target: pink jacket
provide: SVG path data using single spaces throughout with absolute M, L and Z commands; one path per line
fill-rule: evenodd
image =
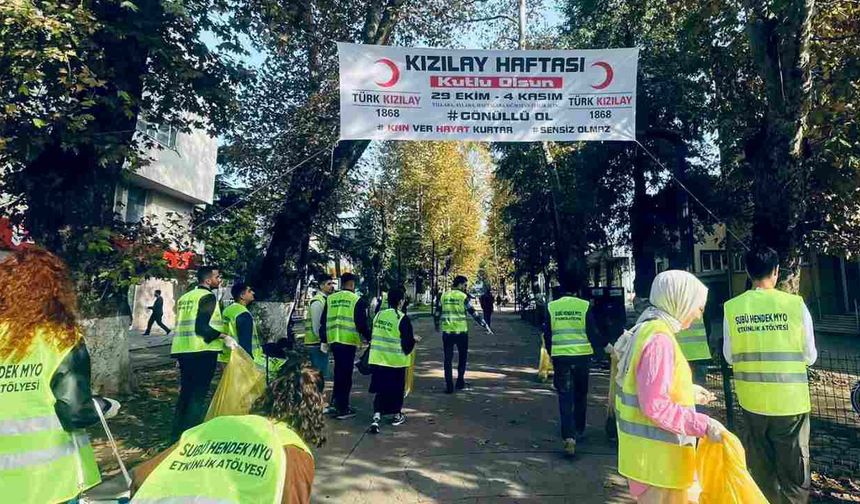
M 638 389 L 637 394 L 641 412 L 662 429 L 675 433 L 698 437 L 702 437 L 706 435 L 709 420 L 708 416 L 683 407 L 671 401 L 668 393 L 672 380 L 674 365 L 674 345 L 670 335 L 658 332 L 644 347 L 636 371 Z M 630 491 L 635 498 L 648 490 L 648 485 L 629 479 Z

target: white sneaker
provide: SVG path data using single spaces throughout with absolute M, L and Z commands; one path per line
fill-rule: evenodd
M 368 431 L 373 434 L 377 434 L 380 432 L 380 428 L 379 424 L 381 420 L 381 416 L 380 413 L 374 413 L 371 425 Z
M 391 426 L 397 426 L 401 425 L 406 422 L 406 417 L 407 416 L 402 413 L 397 413 L 392 420 Z

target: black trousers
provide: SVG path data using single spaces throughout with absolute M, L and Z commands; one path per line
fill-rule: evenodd
M 162 321 L 163 314 L 158 314 L 152 313 L 148 321 L 146 330 L 144 334 L 150 334 L 153 324 L 157 324 L 165 333 L 169 333 L 170 330 Z
M 484 310 L 483 313 L 483 317 L 488 327 L 491 327 L 491 320 L 493 312 L 492 310 Z
M 330 346 L 333 356 L 334 364 L 334 379 L 332 397 L 332 403 L 339 413 L 344 413 L 349 409 L 350 403 L 350 395 L 353 383 L 353 370 L 357 347 L 340 343 L 332 343 Z
M 769 502 L 773 504 L 803 504 L 808 503 L 811 479 L 809 448 L 810 428 L 810 413 L 786 416 L 764 416 L 744 410 L 744 417 L 748 427 L 745 432 L 746 457 L 750 473 Z
M 180 391 L 175 413 L 173 428 L 173 441 L 177 441 L 184 431 L 202 423 L 208 408 L 207 401 L 207 396 L 215 371 L 218 353 L 213 351 L 186 353 L 177 355 L 180 371 Z
M 375 394 L 374 401 L 374 412 L 383 415 L 396 414 L 401 412 L 404 400 L 406 376 L 408 368 L 395 368 L 380 366 L 374 366 L 370 388 L 370 392 Z
M 586 423 L 586 417 L 588 386 L 590 366 L 590 356 L 561 356 L 563 357 L 552 357 L 554 373 L 554 385 L 558 394 L 562 439 L 574 438 L 585 430 Z
M 458 372 L 457 383 L 460 387 L 464 386 L 466 368 L 468 357 L 468 333 L 443 333 L 444 367 L 444 372 L 446 383 L 446 390 L 451 393 L 454 389 L 452 365 L 454 348 L 456 345 L 458 353 Z

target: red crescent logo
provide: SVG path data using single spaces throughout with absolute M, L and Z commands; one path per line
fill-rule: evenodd
M 396 64 L 391 60 L 387 58 L 381 58 L 374 63 L 381 63 L 387 66 L 391 71 L 391 78 L 387 81 L 379 82 L 381 81 L 374 81 L 378 86 L 386 88 L 394 86 L 399 80 L 400 76 L 400 71 Z
M 604 69 L 606 75 L 605 79 L 602 83 L 595 85 L 590 86 L 594 89 L 601 90 L 607 88 L 612 82 L 614 77 L 614 73 L 613 69 L 611 65 L 602 61 L 592 63 L 592 67 L 598 66 Z

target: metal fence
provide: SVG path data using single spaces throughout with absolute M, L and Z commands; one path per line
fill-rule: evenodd
M 860 357 L 860 353 L 850 354 L 839 352 L 821 351 L 815 364 L 809 368 L 809 379 L 811 403 L 811 430 L 810 451 L 812 467 L 815 471 L 830 476 L 860 478 L 860 411 Z M 717 355 L 698 376 L 704 375 L 704 386 L 716 395 L 717 399 L 706 408 L 707 413 L 718 419 L 743 439 L 745 426 L 743 413 L 737 401 L 731 368 Z M 538 326 L 542 323 L 542 311 L 532 309 L 520 311 L 521 318 Z
M 811 428 L 810 453 L 813 470 L 832 476 L 860 477 L 860 415 L 852 404 L 852 393 L 860 380 L 860 356 L 821 351 L 816 362 L 809 370 L 809 379 L 811 403 Z M 718 399 L 708 407 L 709 413 L 724 422 L 729 429 L 743 437 L 745 428 L 743 414 L 736 397 L 730 368 L 716 360 L 707 367 L 706 387 L 717 395 Z

